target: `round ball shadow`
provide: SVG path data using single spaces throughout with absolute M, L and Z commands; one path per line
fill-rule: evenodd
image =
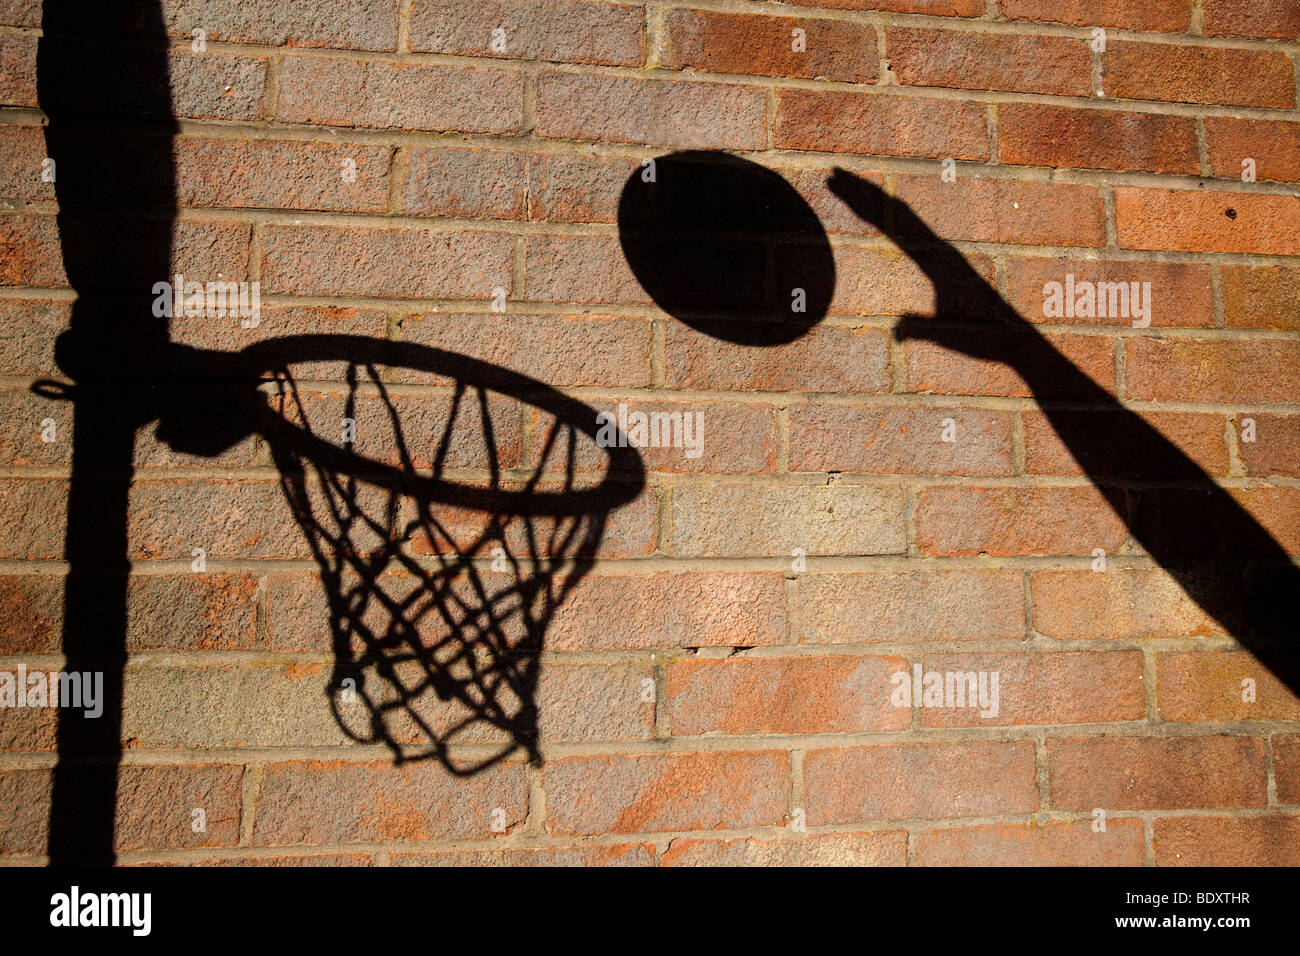
M 825 316 L 834 291 L 835 269 L 831 247 L 818 216 L 782 176 L 758 164 L 723 153 L 687 151 L 669 154 L 637 168 L 624 184 L 618 210 L 619 236 L 624 255 L 640 284 L 661 309 L 707 335 L 740 344 L 773 345 L 790 342 L 805 334 Z

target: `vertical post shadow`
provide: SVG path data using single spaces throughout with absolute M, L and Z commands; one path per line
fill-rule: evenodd
M 68 330 L 57 340 L 56 357 L 61 370 L 74 382 L 73 466 L 68 491 L 65 555 L 68 562 L 62 642 L 68 671 L 103 671 L 105 707 L 96 720 L 69 706 L 60 709 L 49 821 L 48 852 L 52 864 L 107 865 L 115 861 L 114 838 L 127 622 L 126 591 L 128 585 L 127 518 L 136 430 L 151 418 L 147 377 L 167 333 L 166 320 L 152 317 L 151 284 L 169 277 L 175 198 L 167 41 L 159 3 L 136 0 L 111 0 L 91 6 L 71 0 L 45 0 L 37 64 L 38 100 L 48 119 L 45 133 L 48 155 L 54 162 L 59 234 L 68 283 L 77 294 Z

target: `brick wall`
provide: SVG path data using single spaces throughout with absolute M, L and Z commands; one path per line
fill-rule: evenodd
M 1203 491 L 1195 476 L 1142 472 L 1150 446 L 1091 425 L 1100 470 L 1057 434 L 1062 415 L 1134 413 L 1175 445 L 1292 555 L 1300 553 L 1300 7 L 1289 0 L 791 0 L 517 0 L 261 0 L 243 4 L 165 0 L 151 36 L 114 2 L 87 24 L 81 83 L 38 72 L 41 3 L 0 0 L 0 395 L 5 423 L 0 438 L 0 670 L 64 667 L 69 493 L 77 435 L 72 403 L 32 391 L 37 380 L 70 378 L 55 348 L 86 288 L 133 282 L 131 216 L 101 222 L 94 269 L 69 268 L 56 187 L 100 174 L 174 222 L 170 268 L 198 279 L 260 282 L 261 324 L 178 315 L 168 329 L 173 344 L 232 353 L 280 335 L 348 334 L 443 349 L 536 379 L 539 390 L 491 390 L 493 454 L 458 437 L 446 472 L 462 484 L 563 477 L 548 461 L 545 385 L 586 407 L 700 412 L 705 428 L 702 455 L 646 448 L 635 496 L 612 507 L 589 558 L 557 566 L 573 578 L 535 646 L 537 753 L 501 746 L 499 725 L 452 735 L 443 759 L 393 760 L 429 736 L 406 721 L 389 746 L 336 714 L 336 651 L 322 568 L 283 488 L 273 441 L 254 431 L 203 455 L 166 439 L 167 407 L 139 426 L 126 527 L 125 621 L 83 659 L 126 652 L 111 844 L 120 862 L 587 864 L 856 863 L 1300 864 L 1300 698 L 1243 646 L 1258 593 L 1231 547 L 1215 549 L 1210 505 L 1159 503 Z M 827 317 L 805 335 L 773 348 L 715 338 L 659 310 L 622 258 L 618 196 L 644 161 L 677 149 L 726 150 L 781 173 L 815 210 L 833 246 L 837 281 Z M 826 187 L 838 166 L 905 202 L 1033 327 L 1097 387 L 1062 396 L 998 359 L 891 332 L 901 315 L 933 313 L 939 292 L 913 260 Z M 96 756 L 59 753 L 58 714 L 32 707 L 0 711 L 0 855 L 38 863 L 48 851 L 56 762 L 73 777 Z M 393 364 L 377 374 L 401 412 L 418 466 L 430 467 L 457 390 L 450 377 Z M 1150 282 L 1151 321 L 1044 314 L 1044 284 L 1074 280 Z M 890 699 L 914 669 L 999 675 L 998 714 Z M 45 182 L 47 91 L 89 118 L 81 163 Z M 296 375 L 333 441 L 351 384 L 325 361 Z M 396 464 L 382 409 L 357 409 L 358 449 Z M 440 735 L 464 717 L 462 704 L 426 693 L 414 709 Z M 1144 545 L 1169 531 L 1193 542 L 1187 565 L 1171 569 Z M 415 568 L 434 569 L 452 548 L 412 535 L 400 553 Z M 130 73 L 147 47 L 170 72 L 161 96 L 129 95 L 159 79 Z M 153 141 L 170 158 L 169 189 L 130 157 Z M 482 577 L 511 576 L 487 547 L 469 554 Z M 461 534 L 480 519 L 451 501 L 438 514 Z M 161 101 L 173 118 L 131 116 Z M 598 453 L 575 469 L 591 484 Z M 123 366 L 147 385 L 150 367 Z

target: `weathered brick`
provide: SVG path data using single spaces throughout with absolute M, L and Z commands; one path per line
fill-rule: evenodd
M 1025 637 L 1024 586 L 1021 572 L 965 570 L 808 574 L 799 578 L 800 612 L 805 643 L 858 643 L 911 641 L 1013 640 Z
M 1255 267 L 1226 265 L 1221 267 L 1222 277 L 1225 322 L 1230 327 L 1263 328 L 1285 330 L 1300 330 L 1300 269 L 1276 266 L 1261 266 Z
M 37 27 L 41 25 L 43 3 L 39 0 L 4 0 L 0 5 L 0 24 L 8 26 Z
M 176 141 L 176 203 L 185 206 L 222 206 L 236 208 L 273 208 L 381 212 L 387 208 L 390 152 L 386 147 L 278 141 L 181 138 Z M 343 180 L 344 162 L 351 159 L 357 177 L 353 183 Z
M 1009 742 L 979 742 L 927 745 L 892 745 L 809 751 L 804 760 L 805 802 L 808 823 L 820 825 L 862 821 L 977 816 L 1033 812 L 1040 805 L 1035 779 L 1034 745 L 1030 741 Z
M 955 101 L 833 91 L 786 89 L 779 92 L 776 119 L 775 145 L 780 148 L 810 151 L 847 152 L 863 154 L 944 157 L 980 161 L 989 157 L 984 108 L 976 104 Z
M 1300 477 L 1300 415 L 1239 414 L 1234 417 L 1234 428 L 1238 437 L 1238 453 L 1248 473 L 1253 476 L 1269 476 Z M 1254 441 L 1246 441 L 1244 425 L 1248 418 L 1254 421 Z
M 404 64 L 311 57 L 291 57 L 281 61 L 278 119 L 289 123 L 481 133 L 517 133 L 522 122 L 523 78 L 516 72 L 504 69 L 422 64 Z M 321 96 L 322 88 L 330 91 L 330 96 Z
M 1272 559 L 1275 548 L 1289 555 L 1300 554 L 1300 488 L 1262 486 L 1249 489 L 1231 489 L 1227 492 L 1246 515 L 1210 501 L 1208 489 L 1154 488 L 1141 491 L 1132 510 L 1132 530 L 1134 538 L 1143 543 L 1147 549 L 1167 557 L 1235 556 Z M 1257 543 L 1257 532 L 1252 533 L 1247 522 L 1252 522 L 1273 541 L 1272 545 Z
M 1087 473 L 1096 477 L 1152 477 L 1149 441 L 1144 434 L 1128 426 L 1130 411 L 1055 411 L 1050 418 L 1040 411 L 1023 412 L 1026 473 L 1033 475 L 1077 475 Z M 1229 470 L 1223 417 L 1209 414 L 1144 412 L 1139 417 L 1172 443 L 1208 475 L 1226 476 Z M 1088 437 L 1087 452 L 1079 452 L 1085 460 L 1081 463 L 1058 434 L 1058 427 L 1068 433 Z M 1102 453 L 1091 440 L 1098 435 L 1111 436 Z
M 411 50 L 467 55 L 618 65 L 640 65 L 644 57 L 644 10 L 639 6 L 571 0 L 416 0 L 411 9 Z M 492 48 L 496 29 L 504 30 L 504 50 Z
M 537 80 L 537 135 L 549 138 L 631 143 L 688 148 L 755 149 L 765 145 L 765 95 L 761 89 L 739 85 L 681 81 L 646 80 L 620 76 L 544 73 Z
M 553 834 L 635 833 L 768 826 L 784 823 L 789 800 L 788 754 L 780 751 L 727 752 L 715 752 L 663 755 L 578 757 L 548 762 L 543 771 L 543 784 L 547 797 L 547 828 Z
M 528 157 L 523 154 L 497 150 L 417 148 L 410 150 L 401 202 L 403 211 L 427 215 L 508 220 L 528 219 Z
M 1193 175 L 1199 172 L 1195 118 L 1117 110 L 1076 109 L 1039 104 L 1005 103 L 997 106 L 999 160 L 1003 163 L 1042 166 L 1134 170 Z
M 36 86 L 38 38 L 34 35 L 6 34 L 0 48 L 0 105 L 34 108 L 38 106 L 38 94 Z
M 590 650 L 626 648 L 725 646 L 744 647 L 784 643 L 786 631 L 786 601 L 783 577 L 777 573 L 659 573 L 647 575 L 588 575 L 556 610 L 547 638 L 547 646 L 557 650 Z M 610 615 L 609 608 L 619 607 L 619 614 Z
M 642 168 L 638 162 L 624 159 L 553 154 L 534 154 L 526 158 L 528 186 L 528 217 L 535 220 L 612 223 L 616 221 L 620 197 L 629 177 Z
M 1225 117 L 1207 117 L 1205 121 L 1208 155 L 1214 176 L 1239 179 L 1244 173 L 1243 161 L 1253 159 L 1255 177 L 1262 181 L 1300 182 L 1300 123 L 1270 120 L 1240 119 Z
M 922 490 L 915 517 L 918 546 L 925 555 L 1019 555 L 1088 554 L 1098 547 L 1112 553 L 1128 536 L 1124 521 L 1115 514 L 1102 493 L 1091 487 L 994 487 L 933 487 Z
M 1262 739 L 1220 736 L 1212 737 L 1168 737 L 1048 739 L 1047 744 L 1052 807 L 1086 812 L 1098 807 L 1109 809 L 1188 809 L 1200 807 L 1264 807 L 1266 800 L 1266 772 Z
M 43 130 L 38 126 L 9 126 L 0 128 L 0 198 L 29 201 L 50 201 L 55 199 L 55 185 L 51 182 L 42 182 L 43 162 L 48 155 Z
M 1111 97 L 1225 105 L 1291 108 L 1295 107 L 1295 81 L 1291 59 L 1283 52 L 1112 40 L 1102 54 L 1103 90 Z
M 1300 734 L 1278 734 L 1271 738 L 1278 801 L 1283 804 L 1300 804 Z
M 394 50 L 396 43 L 397 3 L 393 0 L 383 0 L 353 7 L 339 7 L 324 0 L 275 0 L 231 5 L 218 0 L 165 0 L 161 7 L 168 33 L 189 38 L 194 27 L 205 29 L 207 41 L 265 44 L 296 47 L 332 47 L 353 50 Z
M 672 531 L 668 547 L 676 556 L 789 556 L 796 547 L 810 554 L 898 554 L 906 549 L 902 491 L 898 488 L 854 485 L 787 487 L 714 484 L 707 486 L 685 485 L 674 488 L 672 500 Z
M 891 407 L 802 404 L 790 408 L 790 467 L 791 471 L 947 475 L 1007 475 L 1011 473 L 1011 421 L 1008 413 L 976 409 L 903 406 Z M 944 435 L 951 424 L 955 440 L 945 440 Z
M 1205 0 L 1203 8 L 1203 29 L 1205 33 L 1257 37 L 1274 37 L 1293 40 L 1300 37 L 1300 10 L 1287 0 Z
M 1106 830 L 1099 832 L 1093 830 L 1091 822 L 1059 822 L 1020 824 L 996 824 L 972 827 L 956 827 L 919 831 L 916 836 L 917 865 L 925 866 L 1142 866 L 1144 858 L 1143 824 L 1141 820 L 1121 818 L 1106 820 Z
M 206 573 L 187 575 L 138 575 L 131 578 L 128 588 L 126 646 L 129 651 L 162 650 L 247 650 L 252 648 L 256 637 L 257 581 L 252 575 L 235 573 Z
M 1032 573 L 1030 580 L 1035 630 L 1049 637 L 1065 640 L 1211 636 L 1245 627 L 1245 598 L 1241 576 L 1214 569 L 1167 572 L 1161 570 L 1113 569 L 1102 572 L 1083 570 L 1047 570 Z M 1212 614 L 1186 595 L 1190 591 L 1216 611 Z
M 789 77 L 822 78 L 850 82 L 873 83 L 877 77 L 876 35 L 873 27 L 834 20 L 776 17 L 680 9 L 668 11 L 664 22 L 667 31 L 664 65 L 679 69 L 691 68 L 713 72 Z M 804 29 L 804 50 L 793 50 L 793 30 Z
M 654 844 L 639 843 L 528 849 L 507 849 L 465 852 L 452 852 L 394 853 L 390 855 L 390 865 L 399 866 L 440 867 L 488 866 L 521 867 L 637 867 L 654 865 Z
M 853 393 L 875 393 L 889 390 L 888 356 L 889 334 L 879 329 L 819 325 L 791 343 L 767 347 L 739 345 L 703 335 L 683 324 L 672 321 L 665 329 L 666 382 L 674 387 L 733 390 L 830 391 Z
M 935 16 L 976 17 L 984 15 L 986 8 L 979 0 L 789 0 L 789 2 L 800 5 L 857 10 L 879 10 L 892 12 L 925 14 Z
M 616 238 L 603 236 L 529 235 L 525 241 L 526 282 L 524 295 L 528 300 L 588 304 L 648 304 L 651 300 L 629 267 Z
M 674 734 L 691 735 L 718 733 L 726 735 L 826 733 L 902 730 L 911 724 L 911 709 L 891 706 L 891 674 L 907 670 L 907 660 L 897 657 L 737 658 L 722 660 L 678 660 L 667 667 L 667 713 Z
M 834 249 L 836 276 L 830 311 L 835 314 L 896 316 L 909 313 L 928 314 L 935 312 L 939 292 L 934 281 L 923 272 L 913 259 L 894 249 L 864 249 L 851 246 L 839 246 Z M 971 318 L 979 317 L 982 290 L 975 280 L 956 279 L 945 284 L 942 293 L 967 310 Z M 983 278 L 991 286 L 994 282 L 994 265 L 989 257 L 976 253 L 968 253 L 964 257 L 976 276 Z
M 897 181 L 897 194 L 941 239 L 1067 246 L 1103 246 L 1105 242 L 1105 212 L 1099 191 L 1090 186 L 997 179 L 960 179 L 948 184 L 933 176 L 901 175 Z
M 1167 721 L 1203 721 L 1300 720 L 1300 698 L 1248 653 L 1180 652 L 1161 654 L 1156 657 L 1159 709 L 1161 718 Z M 1245 702 L 1243 682 L 1248 678 L 1254 682 L 1255 701 Z
M 990 360 L 947 349 L 936 343 L 923 340 L 910 340 L 904 345 L 906 390 L 911 392 L 1045 398 L 1090 398 L 1095 396 L 1080 395 L 1072 382 L 1067 380 L 1036 382 L 1037 390 L 1032 389 L 1014 366 L 1038 344 L 1025 332 L 1005 331 L 994 328 L 980 335 L 982 345 L 990 352 L 1006 357 L 1001 360 Z M 1115 390 L 1114 342 L 1104 336 L 1049 334 L 1044 336 L 1047 342 L 1095 385 L 1112 394 Z
M 0 577 L 0 619 L 5 623 L 0 629 L 0 654 L 52 654 L 59 645 L 63 624 L 65 578 L 59 575 L 7 574 Z
M 891 27 L 886 30 L 886 49 L 890 69 L 898 83 L 909 86 L 927 86 L 1083 96 L 1091 94 L 1091 56 L 1085 41 L 1063 37 L 1007 34 L 983 34 L 952 30 L 933 30 Z
M 1142 337 L 1128 339 L 1125 389 L 1128 397 L 1140 400 L 1239 403 L 1300 401 L 1300 343 L 1293 340 L 1256 339 L 1238 340 L 1206 339 L 1158 339 Z
M 1053 725 L 1141 720 L 1145 715 L 1141 652 L 1109 652 L 925 655 L 922 660 L 924 672 L 998 674 L 998 707 L 980 707 L 968 695 L 965 707 L 947 707 L 945 679 L 945 707 L 924 707 L 920 722 L 927 727 L 991 726 L 1036 724 Z
M 1151 327 L 1213 326 L 1214 312 L 1211 267 L 1201 264 L 1142 261 L 1013 257 L 1007 260 L 1008 300 L 1022 318 L 1035 323 L 1069 324 L 1132 327 L 1134 321 L 1149 321 Z M 1043 290 L 1049 281 L 1061 284 L 1063 295 L 1070 274 L 1076 283 L 1094 282 L 1094 293 L 1105 293 L 1105 314 L 1083 315 L 1046 315 L 1049 293 Z M 1098 283 L 1150 283 L 1150 291 L 1142 293 L 1149 315 L 1140 317 L 1134 314 L 1134 301 L 1129 297 L 1127 312 L 1121 291 L 1108 286 L 1103 290 L 1095 288 Z
M 491 298 L 496 287 L 510 292 L 510 238 L 502 234 L 479 232 L 441 232 L 412 228 L 386 229 L 332 226 L 271 226 L 264 232 L 262 260 L 262 288 L 267 293 L 393 296 L 408 298 Z
M 1099 26 L 1167 32 L 1185 32 L 1189 29 L 1192 0 L 1110 0 L 1103 8 L 1086 0 L 1000 0 L 999 9 L 1002 16 L 1009 19 L 1064 23 L 1079 26 Z
M 1292 867 L 1300 865 L 1300 817 L 1292 815 L 1241 818 L 1221 817 L 1181 817 L 1157 819 L 1154 826 L 1153 844 L 1156 866 L 1241 866 Z
M 507 834 L 524 820 L 528 790 L 522 765 L 499 763 L 470 776 L 454 776 L 432 760 L 396 766 L 386 762 L 366 763 L 295 761 L 266 766 L 254 824 L 254 844 L 263 846 L 452 839 L 490 839 L 497 835 L 493 830 L 493 810 L 502 810 Z
M 294 519 L 277 480 L 221 480 L 158 480 L 137 482 L 131 489 L 131 509 L 127 531 L 130 554 L 137 559 L 157 558 L 192 561 L 191 548 L 204 547 L 210 560 L 238 557 L 309 557 L 309 543 Z M 362 505 L 368 514 L 381 514 L 375 493 L 366 493 Z M 374 535 L 360 531 L 361 547 L 374 546 Z
M 536 379 L 556 388 L 575 386 L 643 387 L 649 384 L 649 323 L 642 318 L 592 315 L 545 315 L 511 316 L 496 314 L 425 314 L 405 318 L 400 329 L 403 340 L 446 350 Z M 450 381 L 432 370 L 397 368 L 393 370 L 399 381 L 418 384 Z
M 1120 245 L 1128 248 L 1294 255 L 1300 254 L 1300 197 L 1268 194 L 1146 189 L 1137 187 L 1115 187 L 1116 226 Z
M 72 310 L 72 302 L 61 300 L 15 299 L 0 297 L 0 321 L 8 331 L 5 349 L 0 350 L 0 367 L 6 375 L 51 375 L 57 372 L 54 353 L 54 344 L 58 334 L 68 326 Z
M 0 558 L 49 559 L 63 557 L 65 552 L 64 544 L 68 482 L 56 479 L 26 479 L 9 478 L 0 480 L 0 520 L 8 531 L 0 541 Z
M 907 834 L 902 830 L 855 834 L 808 835 L 797 839 L 767 840 L 748 838 L 729 840 L 674 839 L 663 855 L 661 866 L 803 867 L 810 866 L 906 866 Z

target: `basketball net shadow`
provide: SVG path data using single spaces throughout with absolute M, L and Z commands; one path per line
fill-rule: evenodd
M 641 461 L 634 449 L 604 448 L 605 466 L 598 479 L 582 482 L 581 445 L 596 438 L 597 411 L 533 379 L 448 352 L 411 344 L 325 334 L 273 340 L 246 349 L 241 357 L 272 376 L 275 391 L 259 415 L 258 430 L 268 442 L 291 513 L 309 542 L 327 599 L 335 663 L 327 689 L 334 718 L 352 741 L 387 745 L 397 763 L 435 758 L 456 775 L 470 775 L 521 749 L 533 760 L 539 759 L 537 688 L 545 637 L 555 613 L 590 568 L 612 510 L 633 499 L 644 485 Z M 384 370 L 416 370 L 454 381 L 450 405 L 433 440 L 409 434 Z M 518 399 L 548 423 L 532 461 L 511 467 L 501 460 L 491 402 L 501 396 Z M 301 361 L 337 363 L 348 390 L 325 419 L 295 378 L 285 353 Z M 362 422 L 356 448 L 378 448 L 381 454 L 373 458 L 335 443 L 340 417 Z M 481 462 L 487 479 L 452 479 L 458 460 Z

